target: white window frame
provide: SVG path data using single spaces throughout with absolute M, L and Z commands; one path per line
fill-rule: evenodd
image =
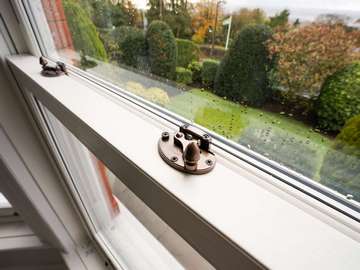
M 209 261 L 218 269 L 259 269 L 267 267 L 277 269 L 304 269 L 306 263 L 300 261 L 312 258 L 311 266 L 320 269 L 335 269 L 341 265 L 351 266 L 357 260 L 350 255 L 359 251 L 360 228 L 359 223 L 359 213 L 350 208 L 296 180 L 289 175 L 263 163 L 236 148 L 230 143 L 226 144 L 216 139 L 214 150 L 218 157 L 218 163 L 214 172 L 203 176 L 185 176 L 169 167 L 157 156 L 156 147 L 158 135 L 164 130 L 177 130 L 176 121 L 168 122 L 169 116 L 159 111 L 155 115 L 152 107 L 145 105 L 139 106 L 138 98 L 105 90 L 110 88 L 109 84 L 98 80 L 95 82 L 74 72 L 68 77 L 64 76 L 54 79 L 43 78 L 39 74 L 38 59 L 30 56 L 9 57 L 8 63 L 23 92 L 39 100 L 83 143 L 113 171 L 127 186 Z M 312 257 L 307 247 L 316 245 L 321 239 L 327 252 L 317 251 L 318 259 Z M 345 249 L 353 260 L 332 254 L 328 245 L 336 246 L 342 253 Z M 227 195 L 215 206 L 210 198 L 217 192 Z M 109 116 L 115 116 L 119 119 L 126 119 L 127 128 L 123 128 L 122 124 L 117 122 L 108 122 Z M 307 227 L 311 225 L 314 230 L 296 231 L 298 223 Z M 258 241 L 255 226 L 261 224 L 263 234 Z M 278 241 L 269 241 L 273 233 Z M 213 206 L 215 210 L 207 209 L 206 204 Z M 77 89 L 71 94 L 65 89 Z M 253 214 L 262 212 L 263 216 L 257 216 Z M 91 110 L 97 106 L 97 113 Z M 291 245 L 298 250 L 290 250 Z M 275 257 L 270 258 L 266 251 Z M 122 134 L 122 141 L 117 134 Z M 139 148 L 139 141 L 144 144 Z M 307 239 L 306 243 L 300 239 Z

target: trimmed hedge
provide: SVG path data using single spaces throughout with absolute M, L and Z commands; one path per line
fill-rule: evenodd
M 155 87 L 151 87 L 147 89 L 141 84 L 133 81 L 129 81 L 126 85 L 126 89 L 131 92 L 137 95 L 142 97 L 147 100 L 162 106 L 165 106 L 170 100 L 168 95 L 163 89 Z
M 178 83 L 188 85 L 192 83 L 192 78 L 193 74 L 192 74 L 191 70 L 183 68 L 184 67 L 177 67 L 176 70 L 176 80 Z
M 76 1 L 72 0 L 64 0 L 62 1 L 68 25 L 71 33 L 74 46 L 77 51 L 82 51 L 84 55 L 89 56 L 95 58 L 99 60 L 107 61 L 107 55 L 103 44 L 99 37 L 99 35 L 94 24 L 92 22 L 88 15 Z
M 360 114 L 360 63 L 357 63 L 350 65 L 328 77 L 323 86 L 319 97 L 315 107 L 319 128 L 330 131 L 336 131 L 340 130 L 348 119 L 355 115 Z
M 157 75 L 170 79 L 175 79 L 176 74 L 177 52 L 176 40 L 171 29 L 165 22 L 156 20 L 149 25 L 146 35 L 146 38 L 148 49 L 150 66 L 151 72 Z
M 145 35 L 143 31 L 135 27 L 127 26 L 121 26 L 114 30 L 112 35 L 118 44 L 121 54 L 120 60 L 127 65 L 134 67 L 138 67 L 139 56 L 146 56 L 146 44 Z
M 244 27 L 239 33 L 234 42 L 222 61 L 216 77 L 215 88 L 215 93 L 221 96 L 224 96 L 234 101 L 243 101 L 251 105 L 257 106 L 261 106 L 271 94 L 268 79 L 268 73 L 271 68 L 271 64 L 265 42 L 271 37 L 272 33 L 270 27 L 263 25 L 250 25 Z
M 202 72 L 201 74 L 202 80 L 203 85 L 210 88 L 213 87 L 215 80 L 217 72 L 220 62 L 216 60 L 210 59 L 205 59 L 203 62 L 202 67 Z
M 201 63 L 197 61 L 193 61 L 189 64 L 188 68 L 192 73 L 192 81 L 196 83 L 201 83 L 202 81 L 202 63 Z
M 182 67 L 187 68 L 190 63 L 195 60 L 199 60 L 199 49 L 197 45 L 191 41 L 190 40 L 180 39 L 176 39 L 178 52 L 177 65 L 178 66 Z
M 336 138 L 333 146 L 331 150 L 329 150 L 325 156 L 323 164 L 320 173 L 321 183 L 345 195 L 348 194 L 352 194 L 355 200 L 360 201 L 360 115 L 357 115 L 349 120 Z

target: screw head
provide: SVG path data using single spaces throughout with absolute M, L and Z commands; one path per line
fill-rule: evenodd
M 163 141 L 167 141 L 169 138 L 169 133 L 167 132 L 163 132 L 162 135 L 162 139 Z
M 209 166 L 211 166 L 213 163 L 213 161 L 209 159 L 204 162 Z
M 172 156 L 174 157 L 171 157 L 171 161 L 174 162 L 178 161 L 178 158 L 176 156 Z

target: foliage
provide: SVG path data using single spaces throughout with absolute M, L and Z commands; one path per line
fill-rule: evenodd
M 273 28 L 285 26 L 287 25 L 289 21 L 289 17 L 290 13 L 288 9 L 284 9 L 279 13 L 275 14 L 275 16 L 270 17 L 268 23 L 269 26 Z
M 148 0 L 148 6 L 149 8 L 146 15 L 150 23 L 155 20 L 161 20 L 167 23 L 170 27 L 177 38 L 190 38 L 192 34 L 191 21 L 191 17 L 188 11 L 191 4 L 186 0 L 172 0 L 168 1 L 164 0 Z
M 317 17 L 316 20 L 319 23 L 335 25 L 339 24 L 344 25 L 345 25 L 349 22 L 351 18 L 349 16 L 345 15 L 328 13 L 329 14 L 322 14 Z
M 250 25 L 243 28 L 238 35 L 233 44 L 222 61 L 216 77 L 215 87 L 215 91 L 218 95 L 223 96 L 235 101 L 242 101 L 252 105 L 259 106 L 264 103 L 271 93 L 268 83 L 268 73 L 271 67 L 271 62 L 268 56 L 268 51 L 265 43 L 271 36 L 271 30 L 268 26 L 262 25 Z
M 121 56 L 119 59 L 127 65 L 134 67 L 138 67 L 138 60 L 140 56 L 144 56 L 146 53 L 146 44 L 145 35 L 143 31 L 135 27 L 127 26 L 122 26 L 117 28 L 113 31 L 112 35 L 114 39 L 118 44 Z
M 262 9 L 256 8 L 254 9 L 242 8 L 236 12 L 235 11 L 232 15 L 232 30 L 231 37 L 234 38 L 239 32 L 242 28 L 250 24 L 264 24 L 266 20 L 266 15 L 264 11 Z
M 176 41 L 174 36 L 169 26 L 165 23 L 161 21 L 153 21 L 149 26 L 146 34 L 146 38 L 148 49 L 151 72 L 157 75 L 170 79 L 174 79 L 177 60 L 177 52 Z
M 214 25 L 214 21 L 216 10 L 217 0 L 198 0 L 194 6 L 192 14 L 192 20 L 191 22 L 194 33 L 191 40 L 198 44 L 202 44 L 205 42 L 210 42 L 209 37 L 210 39 L 209 31 Z M 223 18 L 223 10 L 222 5 L 218 5 L 218 18 Z M 221 29 L 217 29 L 218 36 L 222 34 Z M 216 28 L 222 28 L 221 24 Z
M 211 59 L 205 59 L 203 62 L 202 67 L 202 71 L 201 75 L 202 79 L 202 83 L 207 87 L 213 87 L 215 80 L 216 75 L 219 65 L 219 61 Z
M 332 147 L 326 155 L 320 172 L 321 179 L 321 183 L 345 195 L 351 194 L 355 200 L 360 201 L 360 115 L 357 115 L 349 120 L 336 138 Z
M 193 75 L 191 70 L 181 67 L 177 67 L 176 70 L 176 80 L 178 83 L 188 85 L 192 83 L 192 77 Z
M 192 81 L 196 83 L 201 83 L 202 81 L 202 76 L 201 78 L 202 72 L 202 63 L 201 63 L 197 61 L 193 61 L 189 64 L 188 68 L 192 73 Z
M 332 131 L 336 131 L 340 130 L 348 119 L 355 115 L 360 114 L 360 63 L 357 63 L 350 65 L 330 76 L 326 80 L 323 86 L 315 108 L 318 120 L 318 124 L 321 129 Z
M 213 54 L 211 56 L 211 52 L 212 46 L 207 44 L 198 45 L 201 52 L 201 54 L 207 57 L 211 57 L 213 58 L 220 59 L 221 60 L 224 56 L 226 52 L 226 51 L 225 47 L 216 45 L 213 50 Z
M 186 67 L 193 61 L 199 59 L 199 50 L 198 46 L 191 41 L 189 40 L 182 39 L 178 39 L 176 40 L 177 44 L 178 54 L 177 62 L 177 66 Z
M 86 55 L 97 59 L 107 61 L 107 55 L 103 44 L 99 37 L 99 35 L 94 24 L 93 24 L 88 15 L 76 1 L 72 0 L 63 0 L 63 4 L 64 10 L 67 20 L 68 25 L 71 33 L 74 46 L 77 51 L 82 51 Z
M 322 85 L 327 77 L 355 60 L 359 56 L 356 52 L 358 38 L 354 32 L 347 32 L 342 26 L 336 25 L 318 24 L 314 23 L 309 25 L 298 27 L 289 26 L 285 29 L 282 29 L 273 35 L 273 39 L 267 44 L 272 58 L 277 62 L 276 68 L 272 72 L 271 80 L 273 88 L 278 88 L 283 90 L 285 98 L 289 100 L 296 100 L 298 96 L 308 95 L 311 98 L 318 96 Z M 310 107 L 304 109 L 308 111 Z
M 81 50 L 80 53 L 80 67 L 85 70 L 97 66 L 97 63 L 96 62 L 92 60 L 87 58 Z
M 149 101 L 163 106 L 167 104 L 169 101 L 169 97 L 168 95 L 163 89 L 155 87 L 151 87 L 147 89 L 141 84 L 136 82 L 130 81 L 126 84 L 126 89 L 131 92 Z

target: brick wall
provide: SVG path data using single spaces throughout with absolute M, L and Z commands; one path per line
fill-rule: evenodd
M 69 49 L 74 49 L 72 39 L 66 19 L 63 7 L 61 0 L 42 0 L 42 4 L 51 33 L 53 37 L 54 42 L 56 49 L 60 50 Z

